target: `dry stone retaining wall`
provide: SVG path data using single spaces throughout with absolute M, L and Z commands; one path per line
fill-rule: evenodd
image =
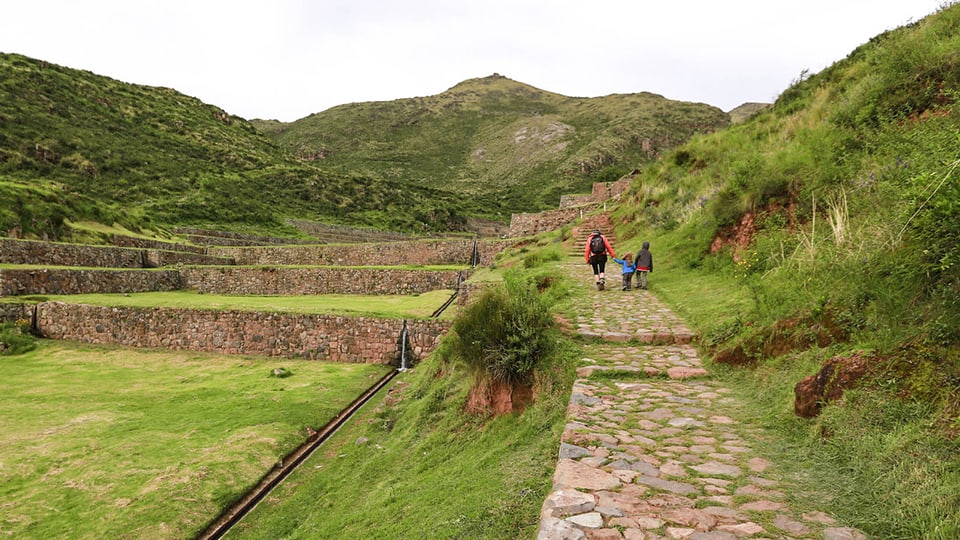
M 0 269 L 0 296 L 48 295 L 103 293 L 128 293 L 177 290 L 188 288 L 207 294 L 253 295 L 300 295 L 333 294 L 398 295 L 420 294 L 435 290 L 457 288 L 458 271 L 449 271 L 316 267 L 302 268 L 246 267 L 221 267 L 185 267 L 175 270 L 47 269 Z M 464 280 L 469 276 L 470 271 L 463 271 Z
M 509 236 L 514 238 L 534 235 L 542 232 L 554 230 L 575 221 L 583 216 L 584 211 L 589 211 L 598 207 L 606 200 L 619 197 L 629 188 L 634 175 L 639 171 L 635 171 L 629 175 L 623 177 L 615 182 L 601 182 L 593 184 L 591 194 L 587 195 L 566 195 L 561 197 L 559 210 L 528 214 L 514 214 L 511 219 Z
M 633 179 L 633 175 L 628 175 L 614 182 L 606 183 L 594 183 L 592 187 L 592 197 L 594 201 L 599 202 L 618 197 L 628 190 Z
M 131 248 L 111 246 L 100 246 L 0 238 L 0 263 L 25 265 L 38 264 L 53 266 L 93 267 L 98 268 L 150 268 L 182 264 L 197 264 L 218 265 L 233 264 L 233 259 L 209 256 L 194 252 L 181 252 L 150 248 Z M 173 246 L 167 243 L 168 248 Z
M 588 207 L 567 208 L 539 213 L 525 214 L 514 214 L 511 219 L 510 231 L 509 236 L 515 238 L 534 235 L 546 231 L 551 231 L 573 222 L 582 217 L 584 212 L 594 209 L 596 205 Z
M 301 231 L 317 238 L 320 243 L 348 243 L 385 242 L 416 240 L 415 236 L 404 233 L 346 226 L 342 225 L 333 225 L 303 220 L 288 219 L 287 222 Z
M 4 238 L 0 238 L 0 263 L 13 264 L 40 264 L 58 266 L 75 266 L 117 268 L 143 268 L 143 251 L 106 246 L 95 246 Z
M 0 296 L 18 296 L 36 294 L 81 294 L 104 293 L 127 293 L 180 290 L 184 287 L 178 270 L 148 270 L 74 269 L 52 269 L 0 269 Z
M 470 262 L 474 244 L 473 240 L 423 240 L 414 242 L 401 242 L 358 244 L 270 247 L 209 247 L 209 254 L 232 258 L 240 265 L 319 265 L 342 266 L 411 265 L 429 265 L 466 264 Z M 508 241 L 479 241 L 480 264 L 489 265 L 496 254 L 514 242 Z
M 273 245 L 300 244 L 311 243 L 303 239 L 274 237 L 234 232 L 182 227 L 173 231 L 178 234 L 183 235 L 190 241 L 199 245 L 238 246 Z
M 159 250 L 149 250 L 144 250 L 144 268 L 152 268 L 165 267 L 177 265 L 231 265 L 236 264 L 234 260 L 229 258 L 188 252 L 182 252 Z
M 456 288 L 459 271 L 408 270 L 379 268 L 306 267 L 302 268 L 267 267 L 188 267 L 181 270 L 184 286 L 209 294 L 285 295 L 350 294 L 381 295 L 401 295 L 420 294 L 435 290 Z M 463 271 L 464 280 L 469 276 L 469 272 Z
M 147 249 L 188 252 L 199 254 L 206 254 L 206 247 L 155 240 L 125 236 L 114 235 L 111 240 L 115 246 L 132 248 Z
M 429 238 L 412 234 L 394 231 L 384 231 L 375 229 L 326 224 L 305 220 L 287 219 L 287 223 L 295 227 L 301 231 L 318 239 L 318 243 L 354 243 L 387 242 L 415 240 Z M 499 237 L 507 232 L 506 225 L 497 221 L 472 217 L 468 217 L 463 231 L 485 237 Z M 432 235 L 435 239 L 438 235 Z
M 587 205 L 595 202 L 592 193 L 587 195 L 579 194 L 581 195 L 563 195 L 561 196 L 559 208 L 564 209 L 577 206 Z
M 37 326 L 42 337 L 87 343 L 112 344 L 134 347 L 204 351 L 228 354 L 243 354 L 324 360 L 333 362 L 395 364 L 399 356 L 403 320 L 304 314 L 154 308 L 127 308 L 46 302 L 38 305 Z M 414 361 L 432 352 L 450 326 L 450 322 L 430 320 L 407 320 L 410 351 Z
M 21 320 L 29 320 L 32 316 L 34 306 L 20 303 L 0 303 L 0 322 L 15 322 Z

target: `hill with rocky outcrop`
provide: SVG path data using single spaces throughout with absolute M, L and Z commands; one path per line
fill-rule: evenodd
M 171 89 L 136 85 L 14 54 L 0 54 L 0 195 L 6 203 L 0 210 L 0 231 L 12 236 L 70 238 L 76 221 L 119 224 L 135 231 L 185 226 L 302 236 L 289 220 L 358 226 L 412 233 L 473 230 L 492 221 L 505 225 L 513 212 L 534 211 L 553 206 L 561 194 L 584 188 L 598 177 L 615 177 L 697 132 L 717 129 L 728 123 L 725 113 L 707 105 L 678 103 L 648 93 L 592 99 L 565 98 L 496 76 L 464 82 L 435 97 L 343 105 L 289 124 L 246 120 Z
M 466 205 L 476 205 L 479 215 L 506 221 L 514 212 L 530 212 L 554 207 L 562 194 L 589 191 L 592 182 L 613 181 L 697 133 L 711 132 L 729 125 L 729 117 L 719 109 L 705 104 L 674 101 L 652 93 L 620 94 L 594 98 L 567 97 L 496 75 L 467 80 L 438 95 L 381 102 L 355 103 L 335 107 L 293 122 L 253 121 L 254 125 L 287 151 L 334 171 L 349 172 L 452 192 Z

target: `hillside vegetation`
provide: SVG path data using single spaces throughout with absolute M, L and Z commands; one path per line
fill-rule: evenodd
M 0 195 L 6 203 L 0 210 L 0 232 L 69 239 L 70 229 L 65 224 L 82 220 L 121 225 L 134 230 L 188 225 L 296 235 L 285 219 L 294 218 L 415 232 L 464 230 L 468 217 L 491 217 L 505 223 L 512 212 L 533 211 L 557 204 L 560 194 L 587 188 L 592 178 L 614 178 L 634 166 L 645 143 L 649 154 L 686 139 L 693 131 L 726 125 L 726 115 L 710 106 L 677 103 L 645 94 L 589 100 L 566 98 L 502 80 L 467 82 L 440 96 L 392 102 L 345 105 L 288 125 L 257 121 L 262 130 L 281 141 L 277 145 L 247 121 L 171 89 L 135 85 L 13 54 L 0 54 Z M 554 140 L 549 148 L 531 148 L 530 141 Z
M 717 362 L 738 365 L 736 379 L 750 381 L 769 425 L 782 430 L 787 462 L 801 463 L 806 477 L 820 480 L 817 490 L 833 495 L 836 513 L 878 538 L 955 538 L 960 532 L 960 457 L 960 102 L 960 6 L 953 5 L 917 23 L 877 36 L 825 71 L 796 81 L 770 108 L 744 123 L 712 135 L 694 137 L 638 176 L 617 213 L 618 236 L 634 249 L 651 238 L 661 261 L 658 292 L 703 331 L 703 343 Z M 854 376 L 845 367 L 861 366 L 863 376 L 856 384 L 847 383 L 843 399 L 822 407 L 816 421 L 800 421 L 794 417 L 794 385 L 833 358 L 820 380 L 831 386 Z
M 878 36 L 823 72 L 796 83 L 779 97 L 772 110 L 715 135 L 694 138 L 639 176 L 621 212 L 622 221 L 661 233 L 675 230 L 684 235 L 681 247 L 688 266 L 724 267 L 753 289 L 766 322 L 807 315 L 830 318 L 847 341 L 863 337 L 886 347 L 907 342 L 955 345 L 960 339 L 960 219 L 960 147 L 956 146 L 960 129 L 960 7 L 954 7 L 914 25 Z
M 385 102 L 355 103 L 332 108 L 291 123 L 257 121 L 253 123 L 282 147 L 303 158 L 316 160 L 329 170 L 395 180 L 410 185 L 449 191 L 462 202 L 473 201 L 483 216 L 507 221 L 511 213 L 555 208 L 562 194 L 590 191 L 591 182 L 615 180 L 696 133 L 713 131 L 729 124 L 729 116 L 709 105 L 673 101 L 651 93 L 614 95 L 598 98 L 574 98 L 544 91 L 496 74 L 463 82 L 438 95 Z
M 6 203 L 0 210 L 0 231 L 20 230 L 23 235 L 69 236 L 64 220 L 89 220 L 108 224 L 119 223 L 132 229 L 180 225 L 208 225 L 222 228 L 277 231 L 292 235 L 292 229 L 284 224 L 285 217 L 374 225 L 404 229 L 444 229 L 456 224 L 453 206 L 442 193 L 388 181 L 327 172 L 289 156 L 257 132 L 249 122 L 171 89 L 139 86 L 13 54 L 0 54 L 0 195 Z M 410 215 L 413 208 L 420 209 L 418 222 Z M 394 206 L 404 211 L 390 212 Z

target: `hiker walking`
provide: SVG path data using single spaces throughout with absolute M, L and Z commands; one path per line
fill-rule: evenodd
M 653 271 L 653 258 L 652 254 L 649 250 L 649 241 L 644 241 L 641 248 L 637 253 L 635 258 L 637 279 L 637 287 L 640 289 L 647 289 L 647 273 Z
M 605 282 L 605 266 L 607 259 L 607 252 L 612 258 L 616 258 L 615 252 L 604 235 L 603 236 L 599 229 L 593 231 L 587 241 L 585 249 L 585 256 L 587 263 L 591 265 L 593 270 L 595 282 L 598 290 L 604 290 Z
M 637 267 L 633 262 L 633 256 L 629 253 L 627 253 L 622 260 L 617 258 L 613 258 L 613 261 L 622 265 L 622 291 L 628 291 L 632 289 L 632 279 Z

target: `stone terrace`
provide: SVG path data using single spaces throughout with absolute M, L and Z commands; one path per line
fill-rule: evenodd
M 206 247 L 200 251 L 224 251 L 228 254 L 207 255 L 193 250 L 183 252 L 159 250 L 149 247 L 88 246 L 12 239 L 0 241 L 0 262 L 10 266 L 0 269 L 0 294 L 7 296 L 95 293 L 127 293 L 189 289 L 208 294 L 271 296 L 337 294 L 382 295 L 413 295 L 454 288 L 471 274 L 470 263 L 476 245 L 481 263 L 489 263 L 510 241 L 436 240 L 339 245 L 293 245 L 245 247 Z M 319 359 L 338 362 L 395 363 L 403 346 L 411 352 L 414 361 L 433 350 L 450 325 L 447 321 L 387 318 L 331 316 L 196 309 L 103 307 L 57 302 L 33 304 L 2 304 L 1 319 L 30 321 L 39 334 L 49 338 L 140 347 L 152 347 Z M 231 253 L 241 254 L 244 264 L 260 266 L 234 266 L 235 258 Z M 164 263 L 165 269 L 144 268 Z M 402 345 L 401 334 L 409 341 Z M 432 264 L 446 267 L 426 268 Z

